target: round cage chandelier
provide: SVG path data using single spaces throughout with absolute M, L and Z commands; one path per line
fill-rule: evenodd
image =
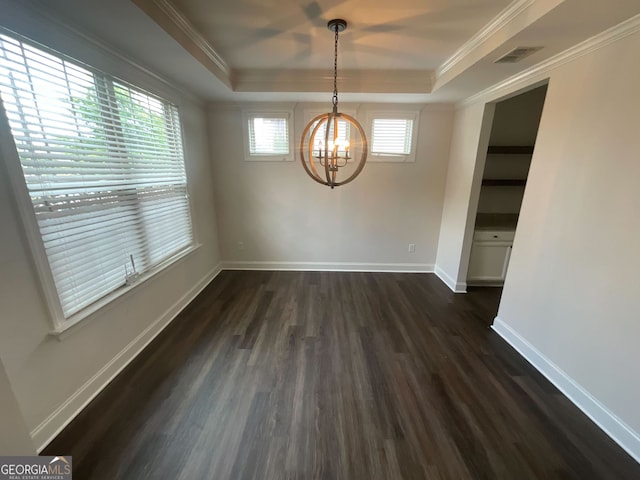
M 358 121 L 350 115 L 338 112 L 337 67 L 338 45 L 339 33 L 345 30 L 348 23 L 340 18 L 328 21 L 327 28 L 335 34 L 334 48 L 334 65 L 332 107 L 332 112 L 318 115 L 307 124 L 302 134 L 299 151 L 301 162 L 306 172 L 312 179 L 321 184 L 334 187 L 346 184 L 354 180 L 364 168 L 366 162 L 368 146 L 364 130 Z M 347 176 L 342 180 L 338 180 L 339 172 Z

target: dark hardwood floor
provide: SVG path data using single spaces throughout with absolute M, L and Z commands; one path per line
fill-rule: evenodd
M 219 275 L 190 306 L 45 449 L 44 454 L 73 455 L 74 479 L 351 479 L 355 480 L 432 479 L 639 479 L 640 467 L 489 328 L 497 309 L 500 289 L 476 289 L 465 295 L 453 295 L 434 275 L 307 272 L 226 272 Z

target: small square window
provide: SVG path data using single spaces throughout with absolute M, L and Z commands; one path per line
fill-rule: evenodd
M 370 115 L 370 153 L 373 161 L 411 162 L 415 160 L 416 139 L 414 133 L 417 128 L 418 117 L 417 113 L 405 113 L 374 113 Z
M 402 155 L 407 155 L 411 153 L 411 145 L 413 121 L 409 119 L 381 118 L 377 118 L 373 120 L 372 131 L 372 145 L 371 150 L 373 154 Z
M 293 159 L 292 154 L 290 130 L 290 114 L 287 112 L 275 112 L 271 113 L 244 113 L 245 151 L 245 160 L 282 161 L 288 161 Z

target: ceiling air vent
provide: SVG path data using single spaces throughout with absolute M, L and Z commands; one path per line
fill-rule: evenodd
M 494 62 L 495 63 L 516 63 L 538 51 L 544 47 L 517 47 Z

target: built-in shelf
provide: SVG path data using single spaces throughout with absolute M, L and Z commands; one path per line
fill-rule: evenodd
M 502 213 L 486 213 L 478 212 L 476 219 L 475 229 L 491 230 L 496 229 L 515 230 L 518 220 L 519 215 L 516 213 L 510 213 L 506 214 Z
M 526 179 L 482 179 L 482 186 L 525 186 L 526 182 Z
M 534 150 L 534 146 L 489 146 L 487 153 L 490 154 L 532 154 Z

